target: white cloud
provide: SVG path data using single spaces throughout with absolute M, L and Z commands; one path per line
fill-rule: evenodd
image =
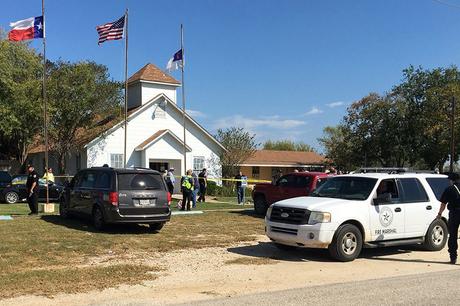
M 218 119 L 214 121 L 213 126 L 215 129 L 233 127 L 241 127 L 254 132 L 259 128 L 287 129 L 292 129 L 306 124 L 306 122 L 300 120 L 288 119 L 281 119 L 277 116 L 273 116 L 254 118 L 247 117 L 240 115 L 233 115 L 235 116 L 226 117 Z
M 343 101 L 336 101 L 338 102 L 333 102 L 325 105 L 329 106 L 327 107 L 333 108 L 341 106 L 345 104 Z
M 323 111 L 316 107 L 312 107 L 309 111 L 304 114 L 307 115 L 314 115 L 318 114 L 323 113 Z
M 186 110 L 186 113 L 190 115 L 191 117 L 196 118 L 202 118 L 207 117 L 205 116 L 207 115 L 202 112 L 195 110 L 190 109 Z

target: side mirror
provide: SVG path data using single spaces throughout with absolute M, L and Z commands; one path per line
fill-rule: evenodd
M 391 203 L 391 198 L 387 197 L 378 197 L 374 199 L 373 202 L 374 205 L 388 204 Z

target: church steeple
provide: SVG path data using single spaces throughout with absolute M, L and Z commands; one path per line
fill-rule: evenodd
M 128 110 L 144 104 L 157 95 L 163 93 L 171 99 L 176 104 L 176 88 L 182 85 L 181 83 L 169 75 L 153 64 L 149 63 L 131 76 L 128 80 Z

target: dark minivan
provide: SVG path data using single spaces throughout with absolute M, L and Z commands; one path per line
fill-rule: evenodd
M 99 230 L 109 223 L 129 223 L 148 224 L 150 229 L 155 232 L 160 230 L 171 217 L 170 203 L 171 195 L 168 191 L 163 178 L 159 172 L 150 169 L 136 168 L 117 169 L 106 167 L 96 167 L 80 170 L 66 187 L 60 202 L 59 212 L 62 217 L 68 217 L 72 215 L 81 215 L 91 217 L 94 227 Z

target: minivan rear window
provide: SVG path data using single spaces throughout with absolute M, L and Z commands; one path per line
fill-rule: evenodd
M 449 181 L 447 177 L 443 178 L 441 177 L 437 177 L 439 178 L 425 178 L 432 189 L 436 197 L 439 201 L 441 200 L 441 196 L 444 191 L 449 185 Z
M 137 173 L 118 173 L 118 190 L 147 190 L 162 189 L 164 185 L 163 184 L 161 176 L 157 174 Z

